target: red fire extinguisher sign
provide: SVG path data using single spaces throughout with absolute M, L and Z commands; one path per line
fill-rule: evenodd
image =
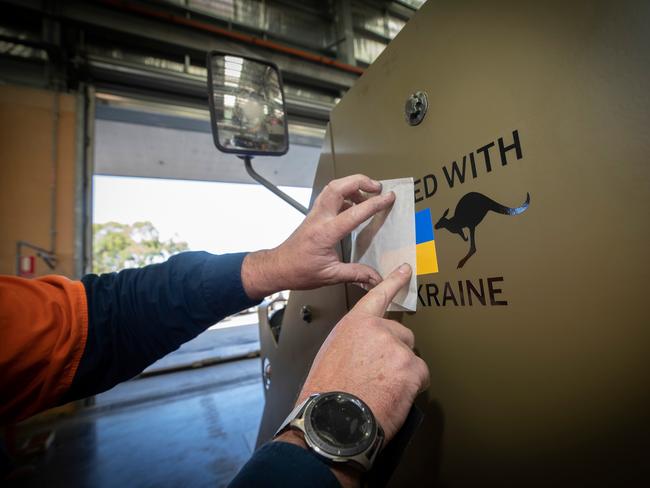
M 22 256 L 20 259 L 20 267 L 19 271 L 21 277 L 33 277 L 35 273 L 35 256 Z

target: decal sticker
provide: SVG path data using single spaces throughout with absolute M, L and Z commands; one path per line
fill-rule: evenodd
M 434 228 L 432 222 L 431 212 L 429 208 L 420 211 L 415 213 L 416 233 L 416 259 L 417 275 L 429 274 L 438 272 L 438 266 L 434 236 Z
M 469 241 L 462 229 L 467 228 L 469 232 L 469 237 L 470 247 L 468 252 L 465 257 L 458 262 L 457 268 L 462 268 L 469 258 L 476 253 L 475 234 L 476 228 L 482 221 L 489 211 L 505 215 L 513 216 L 523 213 L 528 207 L 530 203 L 530 195 L 527 193 L 525 202 L 520 206 L 515 208 L 507 207 L 478 192 L 471 192 L 466 194 L 461 198 L 456 206 L 453 217 L 447 218 L 450 209 L 445 210 L 442 216 L 435 225 L 435 229 L 445 229 L 452 233 L 458 234 L 465 242 Z
M 475 192 L 465 192 L 456 205 L 453 216 L 449 217 L 450 209 L 445 210 L 437 222 L 432 226 L 431 208 L 426 208 L 416 213 L 416 248 L 419 303 L 425 307 L 498 307 L 509 306 L 507 295 L 507 279 L 498 272 L 485 276 L 465 276 L 469 267 L 464 267 L 468 260 L 477 253 L 476 230 L 489 212 L 511 216 L 516 216 L 526 211 L 530 204 L 530 194 L 526 193 L 525 201 L 519 207 L 508 207 L 481 193 Z M 414 181 L 414 200 L 416 204 L 431 199 L 448 190 L 455 191 L 472 180 L 482 179 L 483 175 L 498 173 L 524 158 L 520 131 L 516 129 L 503 137 L 499 137 L 448 163 L 437 165 Z M 458 276 L 451 273 L 440 273 L 437 260 L 437 250 L 433 232 L 444 230 L 460 236 L 469 246 L 467 253 L 457 264 Z M 437 277 L 425 278 L 419 276 L 438 272 Z M 438 208 L 433 205 L 437 216 Z

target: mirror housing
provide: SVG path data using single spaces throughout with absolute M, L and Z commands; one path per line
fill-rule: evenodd
M 215 145 L 220 151 L 245 156 L 260 155 L 279 156 L 285 154 L 289 149 L 288 128 L 281 75 L 276 65 L 271 62 L 213 51 L 207 54 L 209 104 L 212 130 Z

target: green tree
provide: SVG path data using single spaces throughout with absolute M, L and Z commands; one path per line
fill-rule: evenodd
M 139 267 L 158 262 L 162 262 L 175 253 L 188 250 L 187 242 L 170 239 L 166 241 L 161 241 L 158 231 L 150 221 L 132 223 L 132 225 L 113 222 L 93 224 L 93 273 L 104 273 L 116 271 L 121 269 Z

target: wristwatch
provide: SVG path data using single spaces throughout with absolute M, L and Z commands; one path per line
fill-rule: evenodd
M 369 471 L 384 441 L 384 433 L 370 409 L 360 398 L 348 393 L 336 391 L 332 392 L 313 394 L 295 408 L 288 416 L 275 434 L 277 436 L 289 429 L 294 429 L 303 433 L 306 444 L 320 458 L 331 464 L 345 463 L 364 471 Z

